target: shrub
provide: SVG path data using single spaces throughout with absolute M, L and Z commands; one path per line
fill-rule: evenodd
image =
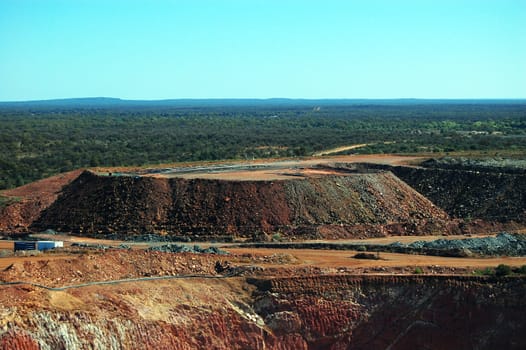
M 6 257 L 11 256 L 13 255 L 13 251 L 12 250 L 2 249 L 0 251 L 0 257 Z
M 495 270 L 495 275 L 499 277 L 505 276 L 511 274 L 512 272 L 512 270 L 510 266 L 509 265 L 501 264 L 497 266 L 497 267 Z
M 424 272 L 422 268 L 420 267 L 416 267 L 413 273 L 416 274 L 423 274 Z
M 378 254 L 368 253 L 358 253 L 354 255 L 354 258 L 359 259 L 366 259 L 379 260 L 379 258 Z
M 279 242 L 283 241 L 282 240 L 282 237 L 280 233 L 276 233 L 272 235 L 272 241 Z
M 494 273 L 493 269 L 492 269 L 488 267 L 485 268 L 485 269 L 481 271 L 479 270 L 483 276 L 484 275 L 489 276 L 494 274 Z

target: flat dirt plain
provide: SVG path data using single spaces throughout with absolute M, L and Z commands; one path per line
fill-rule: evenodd
M 231 254 L 223 256 L 203 254 L 214 259 L 228 262 L 231 266 L 244 267 L 256 265 L 264 269 L 272 267 L 272 273 L 279 275 L 282 268 L 285 275 L 296 269 L 320 269 L 328 273 L 381 273 L 412 274 L 416 267 L 420 267 L 425 273 L 458 274 L 469 274 L 487 267 L 492 268 L 500 264 L 504 264 L 516 267 L 526 265 L 526 257 L 488 257 L 480 258 L 466 257 L 461 258 L 392 253 L 382 252 L 378 254 L 379 260 L 353 258 L 357 251 L 349 250 L 294 249 L 258 248 L 237 247 L 233 245 L 217 243 L 196 243 L 202 247 L 217 246 Z M 61 260 L 71 262 L 83 255 L 93 255 L 102 260 L 107 252 L 118 251 L 124 260 L 137 258 L 136 253 L 128 255 L 128 249 L 118 249 L 119 245 L 127 244 L 133 252 L 143 252 L 148 255 L 146 250 L 151 246 L 159 246 L 167 243 L 134 243 L 70 236 L 55 236 L 54 239 L 63 239 L 65 243 L 65 249 L 60 249 L 52 252 L 36 253 L 32 256 L 22 253 L 16 256 L 11 255 L 0 258 L 0 271 L 12 265 L 27 267 L 32 263 L 48 266 L 50 261 L 55 261 L 57 268 L 57 277 L 61 276 L 63 272 L 60 266 Z M 386 244 L 398 241 L 408 243 L 419 240 L 436 240 L 437 236 L 412 237 L 399 236 L 393 237 L 372 239 L 332 241 L 333 242 L 371 244 Z M 72 243 L 105 246 L 110 248 L 104 250 L 75 248 Z M 97 282 L 96 274 L 91 278 L 89 270 L 84 270 L 83 282 Z M 0 249 L 9 250 L 13 249 L 13 241 L 0 241 Z M 440 238 L 451 239 L 460 239 L 466 236 L 451 236 Z M 133 271 L 129 271 L 127 275 L 135 277 L 142 277 Z M 49 239 L 51 235 L 39 235 L 40 238 Z M 68 283 L 67 279 L 63 279 L 63 283 Z M 195 255 L 182 254 L 186 257 Z M 483 237 L 483 235 L 477 235 L 472 237 Z M 50 274 L 49 279 L 54 279 Z
M 333 156 L 320 158 L 316 157 L 306 158 L 299 160 L 294 160 L 258 161 L 238 163 L 234 162 L 227 165 L 223 164 L 216 166 L 213 164 L 207 167 L 178 167 L 168 168 L 163 172 L 150 174 L 147 172 L 140 174 L 144 176 L 161 177 L 175 177 L 191 179 L 209 179 L 228 180 L 247 181 L 270 180 L 278 180 L 289 179 L 293 176 L 298 177 L 311 177 L 341 174 L 335 171 L 322 170 L 316 169 L 305 169 L 317 165 L 325 165 L 337 163 L 369 163 L 391 165 L 412 164 L 426 157 L 387 155 L 347 155 L 345 156 Z M 125 174 L 130 169 L 122 169 Z

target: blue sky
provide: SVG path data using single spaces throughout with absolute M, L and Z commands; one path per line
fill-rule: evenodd
M 383 0 L 297 0 L 172 0 L 0 0 L 0 101 L 103 96 L 130 99 L 208 98 L 526 98 L 526 0 L 418 0 L 413 1 Z

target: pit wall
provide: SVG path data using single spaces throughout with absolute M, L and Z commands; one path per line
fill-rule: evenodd
M 1 287 L 11 302 L 1 305 L 0 349 L 20 350 L 53 349 L 295 349 L 526 349 L 526 315 L 526 280 L 522 278 L 508 278 L 496 279 L 476 277 L 434 276 L 355 276 L 327 275 L 290 278 L 259 278 L 219 280 L 213 281 L 199 279 L 141 283 L 130 286 L 92 287 L 59 292 L 48 292 L 27 287 Z
M 509 279 L 499 280 L 473 277 L 409 276 L 398 277 L 388 276 L 316 276 L 316 277 L 286 278 L 251 281 L 259 287 L 254 302 L 254 308 L 277 338 L 278 343 L 291 339 L 303 339 L 303 349 L 520 349 L 526 347 L 526 340 L 523 336 L 526 326 L 526 317 L 523 312 L 526 302 L 525 279 Z

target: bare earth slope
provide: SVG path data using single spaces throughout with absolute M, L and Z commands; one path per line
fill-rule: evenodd
M 298 178 L 292 177 L 288 180 L 239 181 L 121 176 L 101 176 L 85 171 L 80 177 L 66 187 L 55 203 L 45 210 L 32 227 L 37 230 L 54 229 L 93 235 L 113 233 L 123 234 L 156 233 L 175 235 L 230 235 L 246 237 L 261 233 L 279 232 L 289 235 L 308 235 L 316 237 L 349 236 L 380 236 L 390 233 L 405 234 L 419 234 L 446 230 L 448 216 L 424 197 L 389 172 L 369 173 L 354 173 Z
M 194 278 L 101 285 L 56 291 L 25 285 L 0 287 L 0 349 L 20 350 L 45 349 L 318 349 L 522 349 L 526 346 L 524 335 L 526 320 L 523 314 L 526 292 L 524 279 L 517 278 L 497 280 L 477 277 L 443 276 L 345 276 L 331 275 L 282 278 L 234 278 L 220 279 Z
M 514 169 L 494 168 L 489 170 L 483 168 L 479 170 L 474 169 L 434 168 L 426 168 L 372 164 L 361 164 L 369 168 L 386 170 L 390 171 L 445 211 L 452 217 L 478 219 L 503 223 L 507 222 L 526 223 L 526 173 Z
M 10 190 L 2 191 L 2 195 L 15 198 L 15 203 L 0 209 L 0 232 L 24 232 L 31 223 L 38 218 L 42 210 L 46 208 L 55 201 L 63 186 L 74 180 L 84 171 L 80 169 L 70 172 L 61 174 Z
M 114 234 L 116 238 L 140 234 L 182 235 L 216 237 L 220 236 L 265 239 L 275 233 L 296 238 L 357 238 L 396 235 L 467 233 L 484 233 L 523 228 L 526 221 L 526 179 L 523 173 L 505 173 L 506 169 L 477 171 L 468 169 L 429 169 L 407 166 L 395 166 L 406 161 L 416 161 L 416 157 L 376 156 L 342 156 L 313 159 L 223 164 L 203 164 L 155 169 L 109 169 L 99 175 L 91 172 L 70 172 L 2 193 L 12 203 L 0 209 L 0 232 L 8 235 L 50 228 L 87 235 L 103 235 Z M 62 188 L 62 195 L 56 200 Z

